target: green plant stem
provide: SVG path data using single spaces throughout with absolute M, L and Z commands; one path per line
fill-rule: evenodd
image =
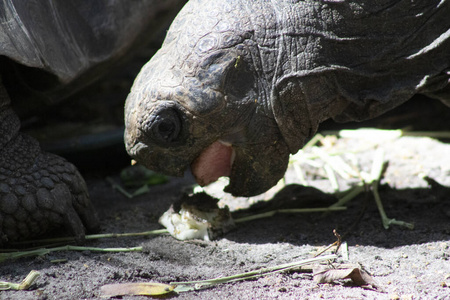
M 25 290 L 29 288 L 40 275 L 39 271 L 33 270 L 32 270 L 20 284 L 8 282 L 0 281 L 0 290 Z
M 371 174 L 372 181 L 371 183 L 373 195 L 382 220 L 383 228 L 388 229 L 392 225 L 397 225 L 405 227 L 409 229 L 413 229 L 415 225 L 402 221 L 398 221 L 394 219 L 388 218 L 384 209 L 378 190 L 378 186 L 381 179 L 383 169 L 384 161 L 384 151 L 382 148 L 378 148 L 375 153 L 374 159 L 372 167 Z
M 312 147 L 316 145 L 320 140 L 324 138 L 324 136 L 322 134 L 318 133 L 302 147 L 304 148 L 302 149 L 307 149 Z
M 393 139 L 398 138 L 402 136 L 416 136 L 420 137 L 441 138 L 450 138 L 450 131 L 405 131 L 400 129 L 390 130 L 373 129 L 362 128 L 362 129 L 353 130 L 325 131 L 321 133 L 324 135 L 336 135 L 341 137 L 352 138 L 356 138 L 367 137 L 367 133 L 369 132 L 377 134 L 380 136 L 384 136 L 388 139 Z
M 142 251 L 142 247 L 122 248 L 105 248 L 89 247 L 79 246 L 68 245 L 64 246 L 51 248 L 43 248 L 34 250 L 24 251 L 5 253 L 0 253 L 0 262 L 10 259 L 15 259 L 24 257 L 35 256 L 39 256 L 58 251 L 81 251 L 104 252 L 129 252 Z
M 287 209 L 280 209 L 266 212 L 258 214 L 248 216 L 237 219 L 234 220 L 235 223 L 238 223 L 250 221 L 258 219 L 271 217 L 278 213 L 305 213 L 324 212 L 328 212 L 345 210 L 348 208 L 344 207 L 327 207 L 325 208 L 309 208 Z
M 148 231 L 136 233 L 112 233 L 100 234 L 86 235 L 84 240 L 92 240 L 106 238 L 114 238 L 131 237 L 148 236 L 168 233 L 167 229 L 160 229 L 156 230 Z M 36 240 L 31 240 L 13 243 L 13 245 L 34 244 L 38 243 L 41 244 L 57 243 L 66 242 L 74 242 L 76 238 L 72 237 L 63 237 L 59 238 L 56 238 Z
M 160 229 L 156 230 L 148 231 L 136 233 L 121 233 L 119 234 L 115 233 L 105 234 L 87 235 L 86 238 L 87 240 L 105 238 L 109 238 L 128 237 L 145 236 L 154 235 L 167 233 L 169 232 L 165 229 Z
M 337 201 L 337 202 L 330 206 L 329 205 L 330 210 L 331 208 L 335 208 L 343 206 L 345 204 L 350 201 L 364 191 L 364 183 L 361 181 L 354 187 L 344 196 Z
M 130 199 L 133 198 L 133 195 L 127 191 L 120 185 L 113 180 L 112 178 L 108 177 L 106 179 L 111 185 L 113 189 L 115 189 L 121 193 L 125 196 Z
M 309 265 L 311 264 L 334 259 L 338 256 L 333 254 L 294 262 L 290 263 L 283 264 L 272 267 L 264 268 L 253 271 L 243 273 L 229 276 L 206 280 L 195 281 L 179 282 L 171 282 L 170 285 L 176 285 L 175 291 L 179 292 L 184 291 L 196 290 L 205 288 L 209 287 L 213 285 L 232 282 L 245 280 L 252 279 L 273 273 L 281 272 L 298 268 L 302 266 Z
M 426 137 L 435 138 L 450 139 L 450 131 L 412 131 L 410 132 L 406 131 L 402 131 L 402 135 L 405 136 L 413 136 Z

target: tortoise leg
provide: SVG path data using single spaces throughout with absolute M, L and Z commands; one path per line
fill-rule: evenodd
M 37 141 L 33 138 L 19 132 L 20 126 L 20 121 L 10 105 L 10 99 L 0 80 L 0 244 L 37 237 L 54 229 L 63 227 L 71 231 L 78 241 L 83 241 L 85 231 L 96 231 L 99 227 L 97 216 L 89 199 L 87 188 L 83 179 L 74 166 L 61 157 L 42 151 Z

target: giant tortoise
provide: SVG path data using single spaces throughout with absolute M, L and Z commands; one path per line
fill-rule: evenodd
M 201 186 L 214 181 L 221 176 L 229 176 L 230 182 L 225 191 L 237 196 L 251 196 L 264 192 L 277 183 L 287 168 L 289 154 L 297 152 L 315 133 L 320 123 L 330 118 L 340 122 L 373 118 L 401 104 L 416 94 L 422 94 L 450 105 L 450 2 L 446 0 L 380 0 L 321 1 L 309 0 L 216 0 L 190 0 L 172 23 L 162 47 L 143 68 L 137 78 L 126 102 L 126 127 L 125 140 L 128 153 L 139 162 L 156 171 L 180 177 L 189 166 Z
M 167 174 L 181 176 L 189 166 L 200 184 L 205 185 L 224 175 L 230 177 L 230 184 L 226 190 L 235 195 L 253 195 L 263 192 L 275 184 L 285 171 L 289 153 L 295 153 L 312 136 L 321 122 L 330 118 L 340 121 L 369 119 L 395 107 L 418 93 L 450 103 L 449 86 L 450 46 L 450 4 L 445 0 L 401 1 L 341 1 L 191 0 L 173 22 L 162 48 L 142 69 L 127 100 L 125 143 L 130 155 L 149 168 Z M 83 223 L 88 230 L 96 229 L 98 223 L 89 203 L 84 182 L 73 166 L 58 157 L 40 151 L 38 143 L 18 132 L 19 121 L 11 108 L 9 98 L 14 98 L 15 75 L 41 98 L 42 94 L 58 98 L 92 77 L 129 48 L 145 26 L 145 12 L 152 4 L 130 1 L 79 1 L 64 4 L 54 1 L 9 1 L 0 3 L 2 72 L 7 89 L 1 87 L 0 106 L 0 232 L 3 241 L 40 234 L 53 226 L 65 224 L 80 238 L 84 235 Z M 2 67 L 5 62 L 15 61 L 14 68 Z
M 74 166 L 61 157 L 42 151 L 37 141 L 20 132 L 20 121 L 13 108 L 20 106 L 38 110 L 47 104 L 57 102 L 106 72 L 140 45 L 166 29 L 185 1 L 177 0 L 102 0 L 94 1 L 84 0 L 62 1 L 47 0 L 41 1 L 30 0 L 24 1 L 6 0 L 0 2 L 0 244 L 43 234 L 54 228 L 65 227 L 81 241 L 86 230 L 93 231 L 98 228 L 98 220 L 89 198 L 85 182 Z

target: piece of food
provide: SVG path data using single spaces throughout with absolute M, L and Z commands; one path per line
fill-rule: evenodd
M 160 217 L 159 221 L 169 232 L 172 236 L 180 240 L 202 239 L 208 241 L 213 240 L 234 228 L 235 225 L 228 208 L 219 208 L 217 205 L 218 200 L 211 197 L 204 193 L 199 193 L 183 197 L 178 203 L 174 204 Z

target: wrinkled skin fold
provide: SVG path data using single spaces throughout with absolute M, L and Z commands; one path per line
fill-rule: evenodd
M 231 179 L 226 191 L 238 196 L 250 196 L 262 193 L 277 183 L 286 170 L 290 153 L 295 153 L 314 135 L 320 123 L 329 118 L 339 121 L 362 120 L 374 117 L 399 105 L 419 93 L 450 103 L 449 75 L 450 71 L 450 8 L 448 1 L 389 2 L 357 1 L 328 2 L 310 1 L 222 1 L 191 0 L 175 19 L 160 50 L 142 69 L 127 99 L 125 117 L 126 124 L 125 141 L 127 150 L 137 161 L 158 172 L 180 176 L 196 161 L 192 170 L 201 183 L 206 184 L 216 179 L 220 171 Z M 216 158 L 209 150 L 216 142 L 232 147 L 232 156 L 226 151 L 216 151 Z M 209 178 L 205 178 L 208 168 L 214 169 Z M 177 113 L 167 114 L 169 106 Z M 230 160 L 229 166 L 222 164 L 226 159 Z

